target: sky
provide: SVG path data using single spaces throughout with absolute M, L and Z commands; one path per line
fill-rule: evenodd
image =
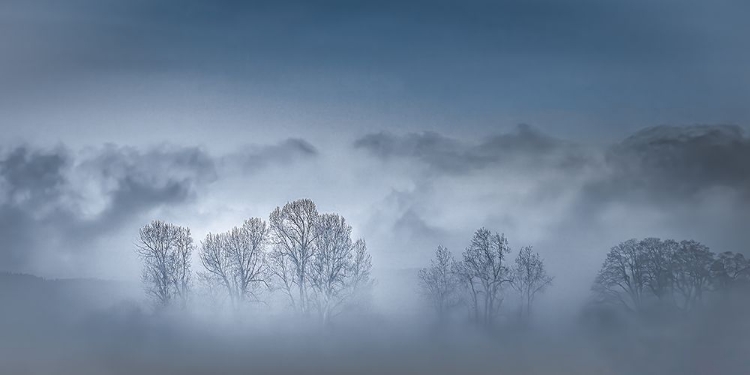
M 552 0 L 476 1 L 222 1 L 6 0 L 0 3 L 0 237 L 0 270 L 31 273 L 47 277 L 92 277 L 136 281 L 140 275 L 134 249 L 138 228 L 156 218 L 190 226 L 197 243 L 209 232 L 224 231 L 250 217 L 267 218 L 272 209 L 296 198 L 313 198 L 321 212 L 342 213 L 367 242 L 376 270 L 422 267 L 440 243 L 459 256 L 475 230 L 482 226 L 507 235 L 512 249 L 531 244 L 547 261 L 558 292 L 546 297 L 551 302 L 569 292 L 584 296 L 609 247 L 627 239 L 653 236 L 702 241 L 716 251 L 747 251 L 750 189 L 750 93 L 749 4 L 739 1 Z

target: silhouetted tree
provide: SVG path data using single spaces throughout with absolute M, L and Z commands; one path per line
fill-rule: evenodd
M 458 281 L 459 288 L 459 297 L 461 302 L 466 305 L 471 320 L 477 323 L 481 321 L 480 314 L 480 300 L 482 291 L 478 279 L 474 277 L 474 273 L 472 272 L 464 261 L 459 261 L 454 263 L 453 268 L 453 272 Z
M 431 303 L 437 314 L 439 320 L 443 321 L 450 309 L 458 305 L 459 301 L 458 291 L 459 283 L 458 275 L 456 272 L 456 263 L 451 253 L 444 246 L 438 246 L 435 255 L 435 259 L 431 260 L 430 266 L 419 271 L 419 277 L 420 287 L 425 298 Z
M 747 286 L 750 285 L 750 259 L 745 258 L 742 253 L 724 252 L 718 255 L 712 264 L 711 268 L 712 280 L 715 288 L 719 290 L 724 290 L 743 285 Z
M 324 322 L 328 323 L 332 317 L 340 313 L 349 302 L 370 285 L 371 259 L 366 249 L 366 243 L 362 240 L 352 241 L 351 234 L 352 228 L 346 223 L 344 218 L 336 214 L 322 214 L 316 224 L 315 249 L 308 273 L 310 277 L 310 285 L 313 292 L 312 301 Z
M 470 305 L 475 320 L 486 325 L 492 325 L 498 313 L 503 300 L 502 292 L 505 283 L 511 282 L 510 269 L 504 265 L 505 257 L 510 251 L 507 240 L 503 234 L 491 233 L 487 228 L 481 228 L 474 233 L 471 243 L 463 253 L 463 260 L 457 268 L 459 278 L 469 295 L 471 300 Z
M 139 230 L 139 242 L 137 246 L 137 252 L 144 263 L 142 277 L 148 295 L 153 299 L 156 306 L 162 308 L 171 306 L 177 302 L 184 308 L 188 300 L 191 283 L 191 258 L 194 245 L 189 229 L 160 221 L 154 221 Z
M 227 293 L 234 308 L 239 308 L 245 301 L 259 301 L 257 293 L 260 287 L 268 286 L 268 268 L 266 262 L 266 247 L 268 240 L 268 231 L 266 223 L 262 220 L 257 218 L 251 218 L 243 223 L 243 227 L 234 227 L 229 232 L 217 234 L 209 233 L 201 244 L 200 258 L 205 270 L 203 279 L 210 283 L 217 284 Z
M 656 238 L 647 238 L 637 242 L 638 252 L 643 255 L 644 281 L 652 295 L 662 302 L 669 303 L 673 303 L 673 289 L 676 273 L 675 254 L 679 244 L 673 240 L 663 240 Z
M 512 271 L 512 281 L 511 285 L 521 294 L 522 300 L 521 313 L 524 320 L 528 322 L 531 314 L 531 309 L 534 298 L 539 293 L 543 292 L 546 288 L 552 284 L 553 278 L 548 275 L 544 266 L 544 262 L 538 253 L 533 253 L 531 246 L 521 248 L 515 260 L 515 265 Z
M 319 232 L 316 228 L 319 217 L 315 204 L 310 199 L 302 199 L 288 203 L 282 208 L 277 207 L 270 215 L 269 222 L 271 233 L 271 240 L 274 245 L 274 253 L 272 257 L 274 266 L 273 271 L 279 280 L 279 284 L 289 297 L 292 306 L 301 313 L 306 314 L 309 310 L 307 283 L 309 278 L 309 265 L 314 255 L 315 243 Z M 296 296 L 291 290 L 296 287 Z
M 675 292 L 681 301 L 681 308 L 685 310 L 690 310 L 701 300 L 704 292 L 709 288 L 711 281 L 711 267 L 714 260 L 714 256 L 707 246 L 701 244 L 695 241 L 681 241 L 677 249 L 674 253 L 674 288 Z
M 673 306 L 687 311 L 692 309 L 702 300 L 704 295 L 717 280 L 727 280 L 731 278 L 723 270 L 723 261 L 715 261 L 715 256 L 708 247 L 696 241 L 686 240 L 679 242 L 672 240 L 661 240 L 657 238 L 647 238 L 639 241 L 632 239 L 613 247 L 607 256 L 603 266 L 596 279 L 593 288 L 604 301 L 616 302 L 633 311 L 642 311 L 646 308 L 655 306 L 649 302 L 659 301 L 661 306 Z M 725 256 L 729 269 L 733 268 L 731 256 Z
M 595 280 L 593 289 L 603 301 L 613 301 L 632 311 L 637 311 L 641 309 L 644 301 L 644 296 L 648 288 L 647 283 L 646 258 L 641 246 L 635 238 L 612 247 L 607 256 L 602 267 Z

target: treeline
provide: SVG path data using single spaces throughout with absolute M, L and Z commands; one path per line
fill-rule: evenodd
M 252 303 L 265 303 L 268 297 L 282 297 L 291 309 L 301 315 L 315 314 L 326 322 L 347 309 L 357 307 L 367 298 L 374 282 L 371 276 L 372 262 L 364 240 L 352 238 L 352 227 L 339 214 L 320 214 L 312 200 L 304 199 L 287 203 L 270 213 L 268 221 L 255 217 L 223 233 L 209 233 L 197 246 L 192 240 L 190 229 L 156 220 L 140 230 L 138 253 L 143 261 L 143 280 L 147 292 L 157 308 L 187 307 L 197 283 L 210 300 L 226 302 L 235 312 Z M 691 240 L 680 241 L 646 238 L 641 240 L 631 239 L 611 248 L 593 283 L 593 301 L 596 305 L 634 313 L 678 310 L 688 312 L 701 305 L 708 295 L 737 290 L 750 290 L 750 261 L 741 254 L 732 252 L 714 253 L 705 245 Z M 548 274 L 543 259 L 528 246 L 520 248 L 512 262 L 508 259 L 512 252 L 505 235 L 482 228 L 475 232 L 468 245 L 457 259 L 444 246 L 438 246 L 429 266 L 418 271 L 419 288 L 441 322 L 451 319 L 461 319 L 486 327 L 494 326 L 502 315 L 519 317 L 515 322 L 529 323 L 535 298 L 552 284 L 553 277 Z M 201 268 L 193 275 L 191 262 L 197 249 Z M 506 300 L 511 296 L 516 297 L 514 315 L 508 313 Z
M 641 313 L 678 310 L 688 312 L 702 305 L 708 296 L 725 293 L 750 287 L 750 261 L 740 253 L 724 252 L 716 254 L 703 244 L 691 240 L 677 241 L 669 239 L 646 238 L 641 240 L 632 239 L 619 244 L 611 248 L 596 278 L 592 289 L 595 296 L 595 302 L 615 307 L 630 312 Z
M 516 256 L 514 264 L 508 264 L 507 256 L 512 252 L 506 237 L 482 227 L 475 232 L 469 245 L 457 261 L 443 245 L 438 247 L 430 266 L 419 271 L 420 287 L 425 298 L 431 303 L 440 321 L 446 321 L 456 310 L 464 311 L 469 321 L 488 327 L 494 326 L 502 312 L 503 304 L 509 290 L 513 290 L 521 297 L 520 312 L 521 322 L 528 322 L 534 298 L 552 284 L 553 278 L 547 274 L 542 258 L 529 247 L 522 247 Z
M 457 309 L 465 311 L 469 320 L 488 327 L 493 325 L 501 313 L 504 301 L 509 289 L 515 290 L 522 299 L 519 311 L 522 322 L 528 322 L 534 298 L 552 284 L 552 277 L 548 275 L 541 257 L 528 246 L 521 248 L 512 265 L 508 264 L 507 258 L 511 251 L 507 238 L 503 235 L 481 228 L 475 232 L 471 242 L 458 261 L 443 245 L 438 247 L 430 266 L 419 271 L 419 279 L 422 292 L 435 309 L 439 320 L 443 321 Z
M 593 304 L 631 313 L 642 314 L 652 312 L 690 311 L 702 305 L 709 295 L 720 295 L 739 290 L 745 292 L 750 291 L 750 261 L 741 254 L 729 252 L 715 254 L 707 246 L 692 240 L 679 241 L 648 238 L 640 240 L 632 239 L 612 247 L 593 283 Z M 500 315 L 505 298 L 512 293 L 518 297 L 517 310 L 520 324 L 529 323 L 535 297 L 551 285 L 553 278 L 547 274 L 543 259 L 529 247 L 521 247 L 512 265 L 506 260 L 511 251 L 505 236 L 483 228 L 476 231 L 469 245 L 458 260 L 444 247 L 439 245 L 430 266 L 419 270 L 420 288 L 425 298 L 431 305 L 440 321 L 444 321 L 458 311 L 467 312 L 468 321 L 486 326 L 492 326 Z
M 185 308 L 193 294 L 194 284 L 191 260 L 193 252 L 197 249 L 202 268 L 196 274 L 201 290 L 213 300 L 219 301 L 228 300 L 232 309 L 238 310 L 250 303 L 263 302 L 263 295 L 281 293 L 293 310 L 302 315 L 314 313 L 327 322 L 368 294 L 373 284 L 371 277 L 371 260 L 364 239 L 353 240 L 351 236 L 352 227 L 339 214 L 320 214 L 312 200 L 301 199 L 276 208 L 270 215 L 267 222 L 259 218 L 248 219 L 242 225 L 221 233 L 210 233 L 196 247 L 189 229 L 160 221 L 154 221 L 140 230 L 140 239 L 137 249 L 143 264 L 142 278 L 148 294 L 158 309 L 178 307 Z

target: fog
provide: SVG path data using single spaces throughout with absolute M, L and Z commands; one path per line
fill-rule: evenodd
M 22 374 L 87 374 L 238 373 L 257 372 L 278 374 L 295 373 L 414 373 L 447 374 L 451 373 L 558 374 L 702 374 L 707 373 L 742 374 L 748 366 L 747 351 L 750 347 L 744 315 L 748 312 L 747 296 L 733 296 L 744 304 L 738 314 L 738 301 L 717 302 L 689 318 L 681 317 L 668 322 L 644 323 L 583 314 L 577 319 L 562 321 L 531 329 L 522 329 L 506 324 L 490 333 L 461 322 L 439 328 L 425 309 L 391 316 L 375 312 L 350 316 L 326 327 L 295 316 L 249 311 L 241 317 L 219 317 L 206 313 L 156 315 L 133 300 L 118 301 L 129 287 L 88 280 L 66 282 L 33 280 L 27 277 L 4 275 L 2 281 L 5 300 L 2 319 L 3 332 L 1 364 L 3 372 Z M 24 297 L 9 291 L 9 283 L 22 290 Z M 132 298 L 139 295 L 134 288 Z
M 738 126 L 652 127 L 610 146 L 595 146 L 551 137 L 523 125 L 513 131 L 471 142 L 453 139 L 434 133 L 375 133 L 360 138 L 342 151 L 352 156 L 348 161 L 326 157 L 326 148 L 292 140 L 217 157 L 198 148 L 163 146 L 145 150 L 112 145 L 75 152 L 66 148 L 47 149 L 24 146 L 8 149 L 3 160 L 5 236 L 4 269 L 48 277 L 3 273 L 3 370 L 15 373 L 247 372 L 484 373 L 706 373 L 742 373 L 747 364 L 748 328 L 742 316 L 748 311 L 748 291 L 711 292 L 698 308 L 658 318 L 592 305 L 594 279 L 610 247 L 630 238 L 661 237 L 698 240 L 716 252 L 743 252 L 746 233 L 736 229 L 747 215 L 747 164 L 735 162 L 748 156 L 748 141 Z M 250 215 L 266 220 L 272 207 L 285 205 L 287 193 L 312 189 L 320 211 L 343 213 L 356 236 L 365 238 L 372 260 L 373 287 L 365 304 L 324 324 L 313 316 L 295 314 L 279 291 L 263 290 L 261 301 L 238 312 L 219 302 L 194 277 L 203 270 L 196 250 L 192 255 L 193 297 L 187 309 L 164 311 L 154 308 L 139 279 L 141 262 L 137 255 L 138 229 L 154 218 L 164 218 L 192 227 L 197 248 L 206 232 L 223 232 Z M 460 307 L 452 311 L 448 322 L 439 320 L 421 290 L 417 271 L 428 266 L 436 245 L 445 245 L 456 259 L 468 247 L 473 231 L 482 225 L 508 236 L 510 251 L 505 261 L 509 265 L 522 246 L 533 245 L 553 279 L 552 285 L 535 299 L 531 325 L 517 321 L 518 296 L 506 286 L 498 320 L 490 327 L 470 323 Z M 243 189 L 248 180 L 242 170 L 266 182 Z M 284 183 L 285 179 L 300 181 L 315 175 L 303 189 Z M 353 176 L 329 175 L 331 169 L 352 171 Z M 412 187 L 395 188 L 410 176 Z M 251 202 L 268 210 L 244 209 Z
M 338 150 L 295 139 L 216 156 L 197 147 L 157 146 L 148 149 L 110 145 L 77 151 L 61 146 L 51 149 L 29 145 L 7 148 L 2 161 L 4 235 L 3 268 L 11 273 L 2 274 L 3 371 L 14 373 L 245 373 L 252 370 L 267 373 L 563 373 L 660 374 L 745 373 L 750 339 L 746 319 L 750 301 L 746 288 L 725 290 L 707 286 L 706 296 L 689 311 L 664 309 L 636 312 L 596 302 L 595 279 L 611 247 L 631 238 L 657 237 L 700 241 L 716 255 L 726 251 L 742 254 L 748 239 L 740 227 L 747 214 L 747 170 L 748 140 L 739 126 L 658 127 L 645 129 L 620 142 L 602 146 L 554 138 L 526 125 L 507 132 L 468 142 L 434 133 L 371 133 Z M 216 289 L 206 289 L 198 276 L 205 270 L 199 255 L 206 232 L 221 233 L 251 217 L 269 220 L 269 212 L 290 202 L 296 191 L 309 191 L 321 213 L 341 213 L 352 227 L 352 238 L 365 238 L 372 261 L 372 287 L 365 298 L 325 323 L 312 314 L 296 312 L 277 286 L 259 289 L 259 299 L 236 311 Z M 502 289 L 498 315 L 490 326 L 470 321 L 465 305 L 453 307 L 445 320 L 437 316 L 420 283 L 418 270 L 429 266 L 437 245 L 443 245 L 459 261 L 479 226 L 506 235 L 510 251 L 503 262 L 509 267 L 523 245 L 539 253 L 553 283 L 535 298 L 530 322 L 518 319 L 520 296 L 507 286 Z M 140 281 L 142 262 L 137 253 L 138 229 L 153 219 L 165 219 L 191 228 L 196 247 L 190 257 L 192 282 L 190 303 L 180 309 L 157 309 Z M 349 158 L 333 158 L 330 153 L 344 153 Z M 276 245 L 268 244 L 263 249 L 270 254 Z
M 741 374 L 750 373 L 750 261 L 750 127 L 746 5 L 732 0 L 603 2 L 587 0 L 233 1 L 6 0 L 0 3 L 0 349 L 0 374 L 263 373 Z

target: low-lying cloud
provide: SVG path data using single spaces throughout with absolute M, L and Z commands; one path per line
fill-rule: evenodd
M 372 226 L 388 236 L 384 244 L 407 264 L 417 268 L 438 244 L 444 244 L 457 255 L 463 251 L 473 230 L 483 226 L 507 233 L 513 250 L 532 244 L 547 260 L 556 279 L 555 292 L 543 298 L 550 300 L 571 293 L 585 299 L 589 286 L 609 247 L 629 238 L 650 236 L 698 240 L 718 251 L 744 251 L 750 238 L 739 226 L 750 218 L 747 196 L 750 178 L 750 142 L 741 127 L 724 125 L 662 126 L 645 129 L 619 142 L 607 145 L 592 145 L 550 137 L 528 126 L 521 126 L 509 133 L 492 136 L 473 142 L 448 137 L 435 132 L 406 134 L 374 133 L 363 136 L 353 143 L 354 149 L 381 162 L 383 168 L 405 172 L 412 183 L 410 188 L 393 191 L 376 206 L 380 208 Z M 405 246 L 399 244 L 419 244 L 420 250 Z
M 290 139 L 279 144 L 266 146 L 250 146 L 247 150 L 226 156 L 212 156 L 201 148 L 167 145 L 143 148 L 120 146 L 110 144 L 97 148 L 89 148 L 76 152 L 61 146 L 51 149 L 36 148 L 27 144 L 7 149 L 0 158 L 0 235 L 4 240 L 3 249 L 0 253 L 1 270 L 11 271 L 39 272 L 40 267 L 48 271 L 47 266 L 56 263 L 57 273 L 80 272 L 91 266 L 85 259 L 106 254 L 99 240 L 133 228 L 133 220 L 151 220 L 144 217 L 162 208 L 177 207 L 196 202 L 205 190 L 224 175 L 239 167 L 245 174 L 275 163 L 285 164 L 316 155 L 315 148 L 304 140 Z
M 749 237 L 741 227 L 750 219 L 747 196 L 750 175 L 747 164 L 750 142 L 740 126 L 657 127 L 646 129 L 611 145 L 591 144 L 552 137 L 525 124 L 509 132 L 473 140 L 452 138 L 435 132 L 402 134 L 378 132 L 365 135 L 348 144 L 335 141 L 315 146 L 303 139 L 291 138 L 274 144 L 253 145 L 214 156 L 201 148 L 184 146 L 135 147 L 108 145 L 75 151 L 64 146 L 46 149 L 26 145 L 4 150 L 0 162 L 0 219 L 6 244 L 0 253 L 2 269 L 54 275 L 91 275 L 91 270 L 106 266 L 117 270 L 116 277 L 137 279 L 137 261 L 132 250 L 138 227 L 153 219 L 176 220 L 178 224 L 191 226 L 197 243 L 206 232 L 224 230 L 251 216 L 265 219 L 272 208 L 293 199 L 312 198 L 324 210 L 344 214 L 372 251 L 376 274 L 385 269 L 422 267 L 440 243 L 459 256 L 474 230 L 483 226 L 507 235 L 514 250 L 530 244 L 546 258 L 561 293 L 571 290 L 583 298 L 608 248 L 631 237 L 691 238 L 707 244 L 715 251 L 744 251 Z M 580 271 L 567 275 L 572 267 Z
M 408 158 L 422 162 L 438 173 L 460 174 L 499 165 L 521 165 L 529 167 L 540 167 L 547 166 L 559 168 L 577 168 L 592 162 L 585 149 L 579 145 L 546 135 L 528 125 L 520 125 L 510 133 L 491 136 L 474 144 L 447 137 L 436 132 L 412 133 L 400 136 L 387 132 L 374 133 L 363 136 L 354 142 L 354 148 L 365 150 L 372 155 L 385 160 Z

